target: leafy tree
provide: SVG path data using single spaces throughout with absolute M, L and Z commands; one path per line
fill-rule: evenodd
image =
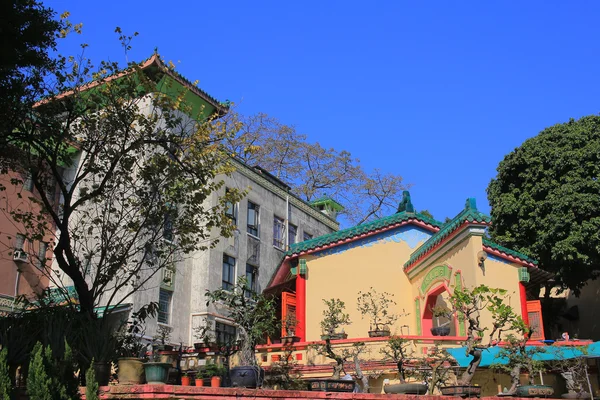
M 8 355 L 7 349 L 3 348 L 0 352 L 0 400 L 11 400 L 12 386 L 12 381 L 10 377 L 11 376 L 7 359 Z
M 370 330 L 375 330 L 377 331 L 387 329 L 389 329 L 397 320 L 399 316 L 393 313 L 388 309 L 396 305 L 396 303 L 393 299 L 393 294 L 386 292 L 378 293 L 372 286 L 368 292 L 359 292 L 357 302 L 357 310 L 362 314 L 363 318 L 368 315 L 370 319 Z
M 536 136 L 526 141 L 503 159 L 497 169 L 498 173 L 487 188 L 493 222 L 489 232 L 495 240 L 503 245 L 519 251 L 537 260 L 544 269 L 555 274 L 555 283 L 565 288 L 571 288 L 577 293 L 588 280 L 598 277 L 600 260 L 600 182 L 600 116 L 594 115 L 556 125 L 545 129 Z
M 291 186 L 292 192 L 309 202 L 325 195 L 335 198 L 346 208 L 343 213 L 350 223 L 358 224 L 394 213 L 402 196 L 402 191 L 406 189 L 401 176 L 376 170 L 367 173 L 358 160 L 346 151 L 323 147 L 318 143 L 309 143 L 305 135 L 298 133 L 294 126 L 286 125 L 274 118 L 262 113 L 245 117 L 230 113 L 229 117 L 235 121 L 239 120 L 241 128 L 234 137 L 227 138 L 228 150 L 250 166 L 258 164 Z
M 56 18 L 55 12 L 51 9 L 43 6 L 41 2 L 34 0 L 7 0 L 0 3 L 0 51 L 2 55 L 0 66 L 0 112 L 0 135 L 10 134 L 17 125 L 19 120 L 27 115 L 37 95 L 42 92 L 44 83 L 43 79 L 55 66 L 55 62 L 49 55 L 49 51 L 56 50 L 57 38 L 60 32 L 67 28 L 67 23 Z
M 115 62 L 102 62 L 96 67 L 86 58 L 58 57 L 52 75 L 53 86 L 44 86 L 43 99 L 30 112 L 30 118 L 23 119 L 12 134 L 0 137 L 0 165 L 13 173 L 10 187 L 0 187 L 1 211 L 16 224 L 23 226 L 26 240 L 52 242 L 57 276 L 40 267 L 59 286 L 71 281 L 75 288 L 80 312 L 94 316 L 94 307 L 100 304 L 107 306 L 107 313 L 145 285 L 163 268 L 171 268 L 186 255 L 215 245 L 219 236 L 230 236 L 233 227 L 224 210 L 227 202 L 240 200 L 240 192 L 232 190 L 219 198 L 219 204 L 213 207 L 206 200 L 224 184 L 217 176 L 232 171 L 221 143 L 230 134 L 229 125 L 214 122 L 218 114 L 194 108 L 188 97 L 191 88 L 181 90 L 168 79 L 158 86 L 160 79 L 175 74 L 155 53 L 153 67 L 142 69 L 138 63 L 129 63 L 124 70 Z M 3 201 L 15 191 L 35 206 L 23 208 L 20 203 Z M 21 191 L 22 183 L 31 179 L 35 190 L 31 196 Z M 126 52 L 133 37 L 124 35 L 117 29 Z M 46 259 L 32 251 L 29 258 L 45 265 Z
M 80 398 L 77 379 L 74 374 L 74 365 L 71 352 L 69 346 L 67 345 L 62 359 L 57 359 L 49 346 L 45 347 L 39 341 L 34 347 L 31 358 L 27 380 L 27 393 L 31 399 L 42 400 L 74 400 Z

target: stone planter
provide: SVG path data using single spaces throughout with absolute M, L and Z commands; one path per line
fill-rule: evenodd
M 431 332 L 433 336 L 448 336 L 450 333 L 450 328 L 449 326 L 445 326 L 443 327 L 439 327 L 431 328 Z
M 321 335 L 321 340 L 325 340 L 329 338 L 331 340 L 336 340 L 347 339 L 348 336 L 347 333 L 334 333 L 336 334 L 328 335 Z
M 554 390 L 552 386 L 544 385 L 521 385 L 523 386 L 518 386 L 516 392 L 515 397 L 549 397 L 554 394 Z
M 156 362 L 143 363 L 145 372 L 146 378 L 148 384 L 164 384 L 167 382 L 168 374 L 171 364 L 168 363 Z
M 418 395 L 422 395 L 426 394 L 428 390 L 428 386 L 426 384 L 414 383 L 407 383 L 405 384 L 398 384 L 386 385 L 383 387 L 385 394 L 405 394 Z
M 230 369 L 229 377 L 230 377 L 232 387 L 236 387 L 255 388 L 261 386 L 264 379 L 265 372 L 262 368 L 255 366 L 238 366 Z
M 474 386 L 466 385 L 464 386 L 450 386 L 442 387 L 441 390 L 442 395 L 449 396 L 456 396 L 464 398 L 476 397 L 480 397 L 481 393 L 481 386 Z
M 309 380 L 309 387 L 311 391 L 339 392 L 353 392 L 355 386 L 355 382 L 351 380 L 317 379 L 319 380 Z
M 118 378 L 119 384 L 126 385 L 140 384 L 144 383 L 144 370 L 143 361 L 138 358 L 129 358 L 119 358 L 117 363 L 118 365 Z
M 390 336 L 390 330 L 374 330 L 368 332 L 370 338 L 371 337 L 385 337 Z
M 300 341 L 300 337 L 298 336 L 283 336 L 285 337 L 281 337 L 281 343 L 284 344 L 290 344 L 295 343 Z

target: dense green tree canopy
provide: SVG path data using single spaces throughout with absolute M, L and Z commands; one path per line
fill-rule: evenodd
M 497 168 L 498 174 L 491 182 L 487 190 L 493 222 L 490 233 L 495 240 L 506 246 L 522 252 L 538 260 L 542 268 L 556 274 L 556 283 L 565 288 L 571 288 L 577 292 L 587 280 L 596 278 L 600 271 L 600 168 L 600 116 L 589 116 L 547 128 L 507 155 Z

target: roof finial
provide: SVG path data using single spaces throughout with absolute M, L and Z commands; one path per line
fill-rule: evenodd
M 411 199 L 409 191 L 405 190 L 403 193 L 402 201 L 399 204 L 397 212 L 399 213 L 402 212 L 407 212 L 414 213 L 415 211 L 414 207 L 411 201 Z
M 466 201 L 465 209 L 477 210 L 476 201 L 476 199 L 474 198 L 468 198 Z

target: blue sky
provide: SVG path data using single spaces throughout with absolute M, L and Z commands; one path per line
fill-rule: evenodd
M 503 156 L 544 128 L 573 118 L 599 113 L 600 72 L 599 32 L 600 1 L 430 1 L 378 1 L 374 2 L 336 1 L 237 1 L 219 2 L 197 1 L 101 1 L 53 0 L 43 2 L 58 12 L 70 10 L 72 22 L 83 22 L 84 35 L 60 43 L 62 54 L 78 53 L 77 42 L 83 41 L 91 45 L 85 53 L 96 61 L 107 59 L 125 61 L 113 29 L 119 25 L 125 33 L 139 32 L 129 58 L 142 61 L 157 47 L 163 57 L 176 63 L 178 71 L 220 100 L 230 99 L 238 104 L 241 113 L 266 112 L 325 146 L 348 150 L 368 169 L 375 168 L 401 174 L 411 186 L 412 199 L 417 209 L 428 209 L 438 220 L 459 213 L 467 197 L 476 197 L 481 211 L 489 212 L 485 190 Z

